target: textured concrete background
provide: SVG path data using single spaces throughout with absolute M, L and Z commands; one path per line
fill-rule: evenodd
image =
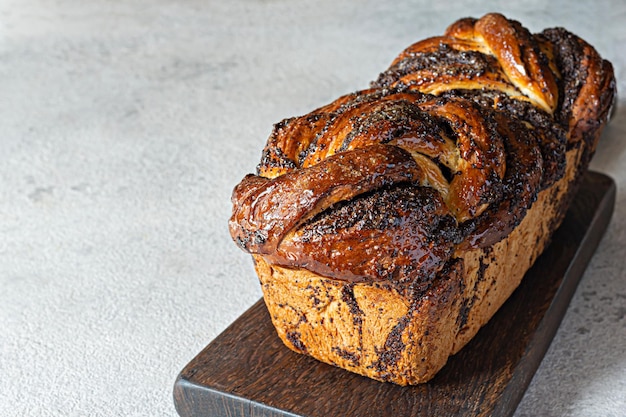
M 232 245 L 226 228 L 232 187 L 256 165 L 272 124 L 287 116 L 302 114 L 347 92 L 366 87 L 409 43 L 441 32 L 458 17 L 500 10 L 535 31 L 552 26 L 566 26 L 586 39 L 615 64 L 620 90 L 626 92 L 626 4 L 622 1 L 519 1 L 507 7 L 485 1 L 316 1 L 189 1 L 0 0 L 0 416 L 175 416 L 171 393 L 175 377 L 185 364 L 261 295 L 249 258 Z M 615 119 L 605 134 L 592 167 L 613 176 L 620 187 L 614 220 L 581 283 L 552 346 L 519 407 L 516 416 L 626 416 L 626 203 L 626 103 L 621 103 Z

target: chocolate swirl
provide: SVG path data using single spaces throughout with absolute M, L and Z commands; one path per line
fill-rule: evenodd
M 451 259 L 456 248 L 486 247 L 505 237 L 520 222 L 540 191 L 563 176 L 566 149 L 583 141 L 591 144 L 598 138 L 585 136 L 588 127 L 608 113 L 612 95 L 596 98 L 604 104 L 591 106 L 583 96 L 613 83 L 612 69 L 585 42 L 559 29 L 533 35 L 516 22 L 494 13 L 479 19 L 462 19 L 450 26 L 444 36 L 427 39 L 406 48 L 369 89 L 344 96 L 304 116 L 283 120 L 274 127 L 255 175 L 247 175 L 232 193 L 233 213 L 229 224 L 232 237 L 244 251 L 264 256 L 270 263 L 310 270 L 321 275 L 352 281 L 381 281 L 404 284 L 431 280 Z M 581 58 L 593 74 L 579 68 L 582 64 L 574 58 Z M 593 78 L 591 87 L 576 83 Z

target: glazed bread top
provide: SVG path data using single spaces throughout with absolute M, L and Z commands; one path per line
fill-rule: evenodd
M 344 96 L 306 115 L 284 120 L 276 125 L 266 145 L 256 175 L 247 175 L 233 192 L 233 213 L 229 224 L 232 237 L 244 251 L 264 256 L 268 262 L 294 268 L 304 268 L 326 277 L 358 282 L 375 281 L 403 288 L 432 280 L 460 249 L 490 246 L 505 237 L 519 223 L 539 192 L 564 175 L 566 150 L 585 145 L 586 164 L 610 111 L 616 89 L 612 68 L 589 44 L 563 29 L 550 29 L 534 35 L 518 23 L 495 13 L 478 19 L 464 18 L 451 25 L 443 36 L 426 39 L 405 49 L 369 89 Z

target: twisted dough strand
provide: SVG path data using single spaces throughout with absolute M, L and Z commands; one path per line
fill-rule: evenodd
M 389 279 L 403 282 L 407 276 L 433 277 L 442 269 L 456 243 L 465 238 L 465 245 L 491 245 L 518 224 L 540 189 L 555 181 L 563 172 L 566 139 L 572 147 L 582 137 L 589 120 L 582 113 L 602 106 L 589 105 L 580 94 L 612 79 L 612 71 L 596 55 L 584 48 L 593 85 L 575 90 L 561 87 L 576 77 L 562 72 L 562 59 L 551 32 L 533 36 L 524 27 L 497 14 L 489 14 L 480 19 L 462 19 L 451 25 L 443 35 L 416 43 L 401 53 L 369 89 L 347 95 L 306 115 L 277 123 L 266 145 L 256 175 L 248 175 L 233 192 L 233 215 L 230 222 L 231 235 L 244 250 L 266 256 L 271 262 L 286 266 L 307 268 L 320 274 L 353 279 Z M 412 210 L 390 207 L 393 199 L 401 199 Z M 376 250 L 375 240 L 385 241 L 390 251 Z M 496 224 L 496 233 L 487 232 L 488 224 Z M 424 215 L 414 215 L 420 204 Z M 447 235 L 445 243 L 436 236 Z M 605 71 L 604 79 L 595 73 Z M 380 213 L 390 213 L 384 220 Z

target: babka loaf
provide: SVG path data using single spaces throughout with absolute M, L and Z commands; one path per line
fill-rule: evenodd
M 584 41 L 561 27 L 533 34 L 517 22 L 495 13 L 478 19 L 466 18 L 453 23 L 442 36 L 419 41 L 402 52 L 368 89 L 344 96 L 304 116 L 286 119 L 276 124 L 267 142 L 256 175 L 247 175 L 233 191 L 233 213 L 228 227 L 237 246 L 252 254 L 267 306 L 278 334 L 288 348 L 365 376 L 402 385 L 428 382 L 477 332 L 513 292 L 561 222 L 608 117 L 616 93 L 612 66 Z

